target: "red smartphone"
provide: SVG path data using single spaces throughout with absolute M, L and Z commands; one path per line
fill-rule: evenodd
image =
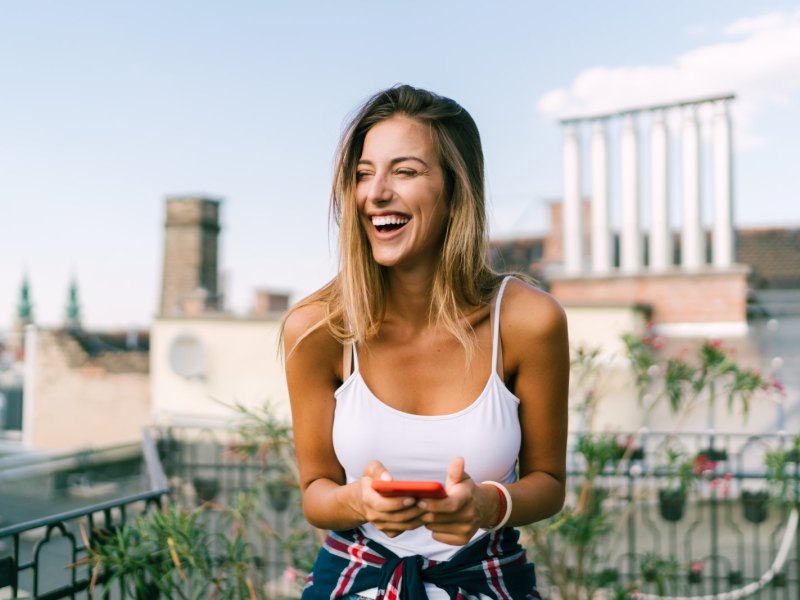
M 447 497 L 446 491 L 440 482 L 436 481 L 421 481 L 399 480 L 386 481 L 382 480 L 372 480 L 372 488 L 380 494 L 386 497 L 409 496 L 419 498 L 443 498 Z

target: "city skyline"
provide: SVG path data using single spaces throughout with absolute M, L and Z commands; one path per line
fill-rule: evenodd
M 230 307 L 237 313 L 246 312 L 257 286 L 291 290 L 295 299 L 324 283 L 335 273 L 335 234 L 329 230 L 327 208 L 332 158 L 344 120 L 369 94 L 400 81 L 428 88 L 456 99 L 475 116 L 484 141 L 492 234 L 498 238 L 545 230 L 547 201 L 561 196 L 561 118 L 718 93 L 734 93 L 736 225 L 800 225 L 800 183 L 792 176 L 800 118 L 800 10 L 796 2 L 767 2 L 757 10 L 744 1 L 698 6 L 688 2 L 642 8 L 615 1 L 600 7 L 571 2 L 556 7 L 535 3 L 434 5 L 413 1 L 401 7 L 357 2 L 279 6 L 242 0 L 222 9 L 209 2 L 144 3 L 111 6 L 87 0 L 67 8 L 54 1 L 6 8 L 0 26 L 0 70 L 9 92 L 0 97 L 0 172 L 4 251 L 0 281 L 0 331 L 11 323 L 23 274 L 29 277 L 36 320 L 48 326 L 62 322 L 71 278 L 77 279 L 86 326 L 103 328 L 147 326 L 158 305 L 165 196 L 197 193 L 222 199 L 221 265 Z

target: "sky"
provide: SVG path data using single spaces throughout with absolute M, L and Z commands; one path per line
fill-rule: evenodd
M 325 283 L 336 271 L 335 233 L 327 219 L 333 153 L 343 126 L 356 107 L 374 92 L 400 82 L 424 87 L 457 100 L 475 117 L 484 143 L 492 237 L 531 235 L 546 230 L 547 202 L 562 195 L 560 118 L 731 92 L 738 96 L 733 105 L 735 152 L 735 216 L 739 226 L 800 225 L 800 178 L 796 177 L 800 123 L 800 2 L 742 0 L 649 2 L 439 1 L 296 1 L 120 0 L 0 1 L 0 330 L 11 324 L 23 275 L 29 278 L 36 321 L 46 326 L 62 323 L 70 279 L 78 282 L 85 326 L 100 329 L 148 327 L 158 304 L 163 240 L 164 200 L 169 195 L 201 194 L 222 200 L 221 266 L 229 309 L 242 315 L 250 309 L 255 288 L 286 290 L 296 299 Z

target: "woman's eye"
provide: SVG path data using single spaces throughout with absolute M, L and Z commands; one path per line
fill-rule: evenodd
M 358 171 L 355 178 L 357 182 L 360 181 L 366 177 L 370 175 L 370 173 L 365 171 Z
M 418 173 L 414 170 L 412 169 L 402 168 L 404 169 L 399 169 L 395 172 L 399 175 L 408 176 L 414 176 Z

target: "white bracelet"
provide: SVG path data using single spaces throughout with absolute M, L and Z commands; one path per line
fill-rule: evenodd
M 509 520 L 512 510 L 512 501 L 510 493 L 504 485 L 498 482 L 490 480 L 487 480 L 480 483 L 494 486 L 504 495 L 506 503 L 504 514 L 497 524 L 492 527 L 484 529 L 487 531 L 495 531 L 503 528 Z

